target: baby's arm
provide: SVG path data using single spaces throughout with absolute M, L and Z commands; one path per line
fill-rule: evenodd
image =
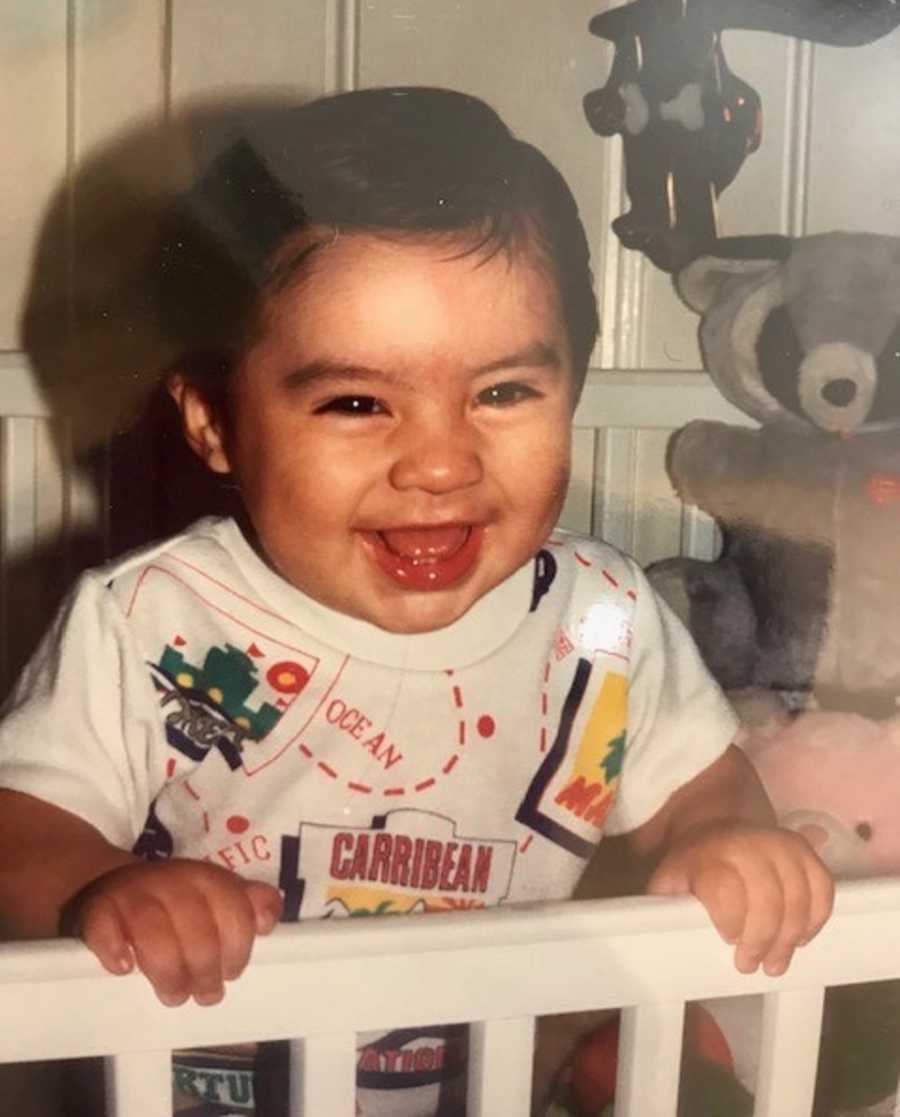
M 754 972 L 761 963 L 768 974 L 777 975 L 786 971 L 795 948 L 810 940 L 828 919 L 833 901 L 833 882 L 826 868 L 803 837 L 776 827 L 773 811 L 753 768 L 739 749 L 732 746 L 721 758 L 677 791 L 655 816 L 629 836 L 640 855 L 657 855 L 658 861 L 647 888 L 650 893 L 660 895 L 694 894 L 705 905 L 716 928 L 726 941 L 736 944 L 735 965 L 742 972 Z
M 137 967 L 149 978 L 159 998 L 166 1004 L 179 1004 L 193 996 L 198 1003 L 213 1004 L 224 996 L 224 981 L 238 977 L 248 960 L 255 935 L 269 933 L 279 916 L 281 903 L 277 890 L 264 883 L 247 881 L 219 867 L 199 861 L 181 860 L 149 864 L 110 844 L 94 827 L 68 812 L 25 794 L 0 789 L 0 937 L 8 939 L 49 938 L 65 932 L 79 935 L 110 972 L 124 974 Z

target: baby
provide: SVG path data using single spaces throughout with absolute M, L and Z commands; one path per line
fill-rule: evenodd
M 555 169 L 475 98 L 433 89 L 393 89 L 344 94 L 294 110 L 282 141 L 264 160 L 240 142 L 222 156 L 185 201 L 162 258 L 170 315 L 181 315 L 185 355 L 168 380 L 189 444 L 213 473 L 231 476 L 242 506 L 236 519 L 201 521 L 183 534 L 84 576 L 16 689 L 0 731 L 0 917 L 7 938 L 78 934 L 112 973 L 141 969 L 164 1004 L 215 1003 L 246 965 L 255 938 L 280 920 L 462 908 L 568 897 L 603 833 L 627 833 L 636 852 L 653 860 L 650 892 L 697 895 L 743 970 L 779 974 L 829 916 L 832 881 L 804 839 L 779 830 L 753 771 L 733 744 L 737 722 L 685 634 L 632 562 L 601 542 L 554 530 L 568 481 L 571 420 L 598 329 L 586 241 L 571 194 Z M 459 1031 L 432 1030 L 361 1039 L 358 1110 L 362 1113 L 434 1114 L 442 1085 L 462 1075 Z M 178 1064 L 175 1080 L 201 1113 L 235 1111 L 199 1055 Z

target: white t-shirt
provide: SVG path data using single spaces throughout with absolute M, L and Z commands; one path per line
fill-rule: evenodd
M 396 635 L 323 607 L 288 584 L 259 559 L 232 520 L 203 520 L 179 537 L 83 576 L 14 692 L 0 731 L 0 785 L 32 794 L 88 820 L 116 845 L 152 857 L 199 857 L 282 889 L 286 919 L 445 910 L 569 896 L 601 834 L 632 830 L 654 815 L 671 793 L 717 759 L 734 737 L 737 721 L 679 623 L 653 593 L 636 564 L 603 543 L 566 533 L 556 533 L 541 552 L 448 628 L 419 635 Z M 403 1036 L 403 1051 L 365 1043 L 360 1052 L 360 1085 L 438 1082 L 446 1053 L 441 1040 Z M 422 1113 L 421 1089 L 394 1090 L 386 1111 L 375 1104 L 379 1089 L 360 1091 L 361 1112 Z

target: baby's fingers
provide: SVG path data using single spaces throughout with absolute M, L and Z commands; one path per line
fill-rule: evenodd
M 833 877 L 816 853 L 810 850 L 810 855 L 804 860 L 810 898 L 807 928 L 800 944 L 805 944 L 817 935 L 829 918 L 833 910 L 835 886 Z
M 776 876 L 781 894 L 781 922 L 773 939 L 760 956 L 765 972 L 771 976 L 779 976 L 787 970 L 796 947 L 806 940 L 809 930 L 811 897 L 809 881 L 802 862 L 789 862 L 780 866 Z
M 747 896 L 744 882 L 739 874 L 730 867 L 721 863 L 716 863 L 697 871 L 692 880 L 690 890 L 704 905 L 715 927 L 724 940 L 730 944 L 737 943 L 744 932 L 747 910 Z
M 280 918 L 283 905 L 281 895 L 277 889 L 270 885 L 255 881 L 245 881 L 244 886 L 245 894 L 252 908 L 256 933 L 263 935 L 270 933 Z
M 120 912 L 113 901 L 106 897 L 98 897 L 85 906 L 78 921 L 78 935 L 109 972 L 119 975 L 130 973 L 134 969 L 135 959 Z

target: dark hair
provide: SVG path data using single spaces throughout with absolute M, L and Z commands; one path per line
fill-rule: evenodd
M 210 369 L 228 369 L 221 356 L 239 346 L 271 274 L 272 255 L 288 234 L 313 226 L 418 234 L 459 232 L 471 235 L 473 248 L 508 249 L 530 237 L 554 271 L 569 336 L 577 385 L 582 383 L 599 326 L 587 242 L 574 199 L 562 176 L 536 147 L 515 138 L 492 109 L 475 97 L 439 89 L 415 87 L 362 90 L 279 110 L 262 137 L 236 137 L 181 202 L 163 240 L 160 301 L 164 324 L 207 376 Z

